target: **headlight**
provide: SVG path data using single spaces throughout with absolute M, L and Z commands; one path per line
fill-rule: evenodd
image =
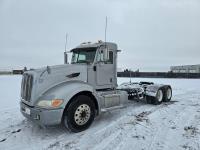
M 56 108 L 60 106 L 63 102 L 63 99 L 54 99 L 52 100 L 40 100 L 37 104 L 37 106 L 47 108 Z

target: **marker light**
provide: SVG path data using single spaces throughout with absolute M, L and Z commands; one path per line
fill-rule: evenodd
M 61 99 L 54 99 L 54 101 L 53 99 L 51 103 L 52 107 L 59 107 L 63 102 L 63 100 Z

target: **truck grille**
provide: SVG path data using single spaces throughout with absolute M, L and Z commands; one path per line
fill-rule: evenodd
M 33 80 L 33 76 L 28 74 L 24 74 L 22 79 L 21 88 L 21 98 L 25 100 L 26 101 L 30 102 L 31 96 L 32 86 Z

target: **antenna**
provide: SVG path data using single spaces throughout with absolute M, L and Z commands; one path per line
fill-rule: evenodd
M 68 39 L 68 34 L 66 32 L 66 36 L 65 47 L 65 54 L 66 52 Z
M 105 44 L 106 46 L 106 42 L 107 30 L 107 16 L 106 16 L 105 29 Z
M 132 75 L 131 77 L 131 69 L 129 69 L 130 77 L 130 84 L 132 82 L 131 79 Z

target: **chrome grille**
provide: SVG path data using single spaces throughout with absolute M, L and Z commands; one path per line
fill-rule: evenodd
M 32 86 L 33 80 L 33 76 L 28 74 L 24 74 L 22 79 L 21 88 L 21 98 L 25 100 L 25 101 L 29 101 L 30 103 L 31 96 Z

